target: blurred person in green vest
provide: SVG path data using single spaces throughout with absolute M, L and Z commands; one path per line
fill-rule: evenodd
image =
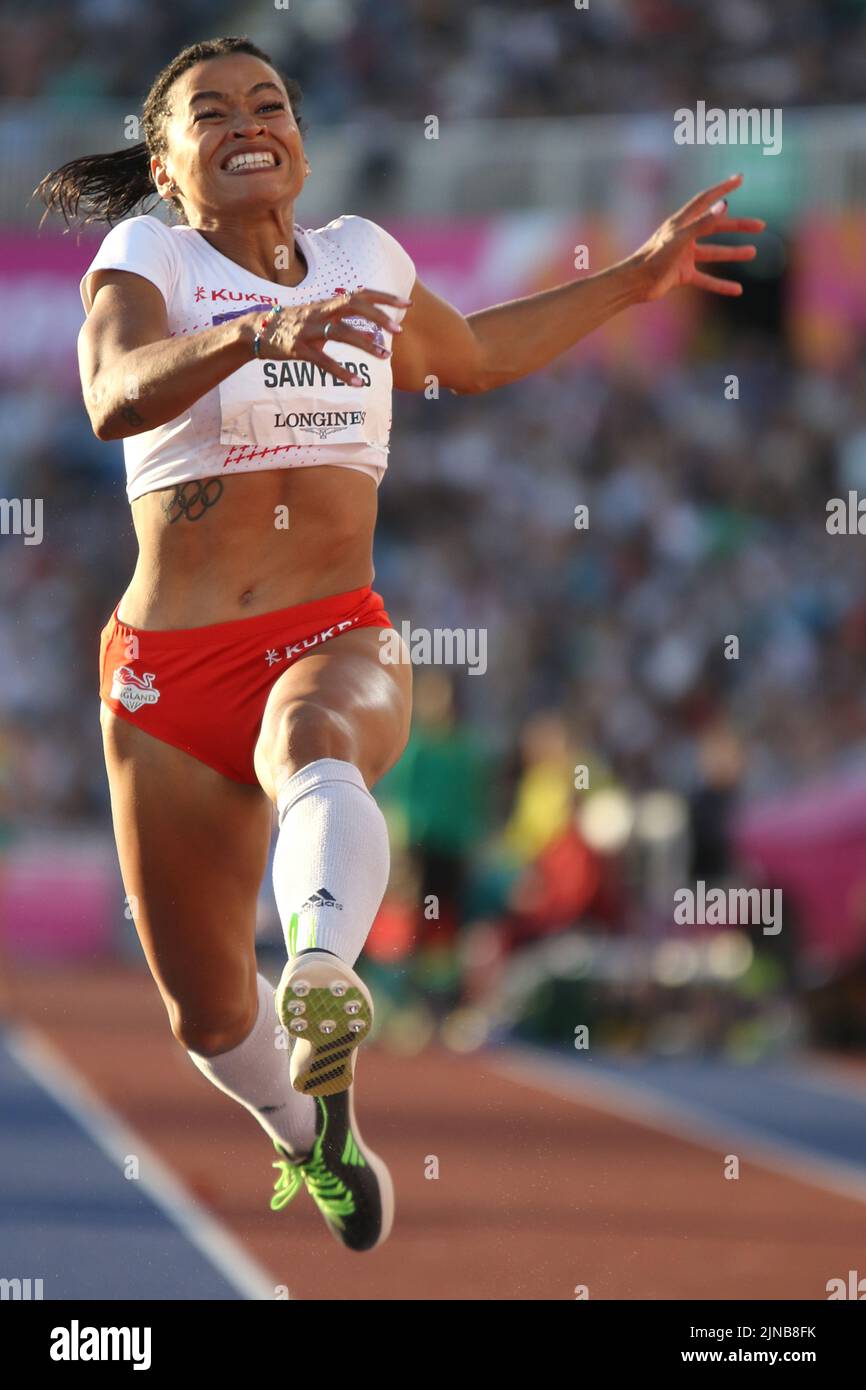
M 445 1013 L 460 995 L 457 943 L 472 856 L 490 830 L 493 760 L 479 732 L 459 720 L 455 708 L 455 692 L 452 677 L 440 669 L 424 669 L 415 675 L 415 725 L 400 763 L 382 781 L 377 791 L 397 836 L 405 846 L 415 870 L 417 906 L 413 974 L 419 986 L 434 998 L 436 1013 Z

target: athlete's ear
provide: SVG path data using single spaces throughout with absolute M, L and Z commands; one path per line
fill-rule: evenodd
M 151 160 L 151 176 L 157 191 L 162 198 L 166 199 L 171 197 L 177 192 L 177 186 L 160 160 L 154 156 Z

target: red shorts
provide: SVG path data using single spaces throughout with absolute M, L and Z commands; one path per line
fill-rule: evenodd
M 117 606 L 102 632 L 100 646 L 100 697 L 116 714 L 161 740 L 177 747 L 235 781 L 256 784 L 253 754 L 269 692 L 281 673 L 306 654 L 342 632 L 363 627 L 389 628 L 392 624 L 379 595 L 367 587 L 261 615 L 208 626 L 167 630 L 140 630 L 118 621 Z

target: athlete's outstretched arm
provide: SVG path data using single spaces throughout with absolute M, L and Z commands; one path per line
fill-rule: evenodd
M 725 195 L 740 185 L 743 175 L 736 175 L 700 193 L 665 222 L 637 252 L 602 272 L 532 295 L 464 316 L 417 280 L 412 293 L 413 309 L 406 316 L 403 335 L 395 344 L 393 356 L 394 385 L 399 389 L 423 390 L 431 376 L 459 395 L 482 392 L 513 382 L 547 365 L 624 308 L 658 299 L 675 287 L 688 285 L 731 297 L 742 293 L 742 285 L 701 271 L 698 264 L 745 261 L 757 254 L 754 245 L 726 246 L 697 244 L 697 238 L 721 232 L 760 233 L 766 224 L 761 219 L 728 217 Z

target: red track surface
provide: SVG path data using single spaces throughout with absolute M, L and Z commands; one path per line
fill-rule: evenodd
M 391 1165 L 398 1193 L 394 1235 L 382 1250 L 362 1257 L 344 1252 L 331 1240 L 306 1193 L 280 1215 L 269 1212 L 271 1146 L 250 1116 L 208 1085 L 173 1041 L 155 987 L 141 970 L 113 966 L 85 971 L 55 970 L 17 976 L 14 999 L 21 1019 L 37 1026 L 109 1106 L 122 1116 L 291 1294 L 297 1299 L 572 1300 L 576 1285 L 587 1285 L 591 1299 L 824 1299 L 826 1280 L 864 1266 L 866 1206 L 754 1165 L 740 1144 L 740 1181 L 723 1179 L 723 1154 L 581 1104 L 546 1094 L 498 1075 L 487 1056 L 460 1057 L 436 1049 L 407 1060 L 370 1048 L 359 1059 L 357 1107 L 363 1134 Z M 439 1179 L 425 1179 L 425 1163 L 432 1154 L 439 1159 Z

